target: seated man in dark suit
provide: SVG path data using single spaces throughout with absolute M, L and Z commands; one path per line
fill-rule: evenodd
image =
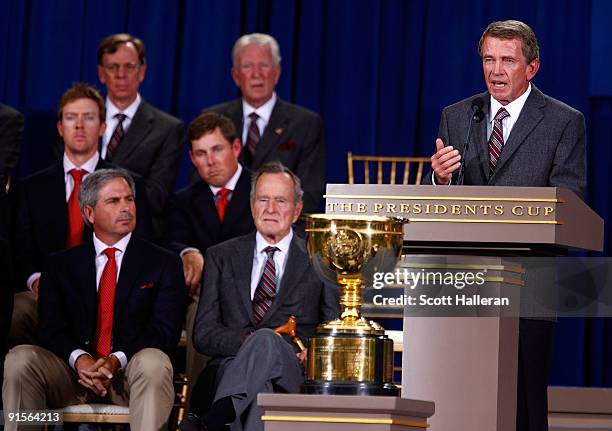
M 220 113 L 230 118 L 239 132 L 244 148 L 241 157 L 242 164 L 254 171 L 265 163 L 275 160 L 279 161 L 290 169 L 300 178 L 304 192 L 304 212 L 309 213 L 316 212 L 322 205 L 322 196 L 325 188 L 326 152 L 322 119 L 319 115 L 302 107 L 281 100 L 274 91 L 281 74 L 280 53 L 278 43 L 272 36 L 256 33 L 242 36 L 236 42 L 232 51 L 233 61 L 232 76 L 243 97 L 205 109 Z
M 130 406 L 130 426 L 133 431 L 163 430 L 173 405 L 174 397 L 172 365 L 167 355 L 179 341 L 184 310 L 184 294 L 180 260 L 176 255 L 132 235 L 136 224 L 135 188 L 133 180 L 126 170 L 104 169 L 90 174 L 84 181 L 79 192 L 80 209 L 86 222 L 93 227 L 92 240 L 81 245 L 49 256 L 41 279 L 39 309 L 41 346 L 21 345 L 11 349 L 6 358 L 3 397 L 5 410 L 12 411 L 58 408 L 81 402 L 110 402 Z M 16 423 L 7 423 L 7 431 L 18 429 Z
M 148 196 L 154 215 L 160 215 L 173 190 L 178 172 L 184 144 L 184 127 L 182 121 L 156 108 L 145 101 L 138 92 L 140 84 L 144 80 L 147 66 L 144 44 L 140 39 L 128 34 L 114 34 L 103 39 L 98 48 L 97 54 L 99 79 L 107 88 L 106 115 L 107 129 L 103 135 L 101 150 L 101 157 L 142 176 L 146 179 Z
M 91 230 L 85 227 L 78 205 L 78 188 L 84 178 L 94 170 L 114 167 L 99 157 L 98 148 L 99 139 L 105 129 L 105 107 L 103 97 L 92 87 L 82 83 L 76 84 L 65 92 L 60 101 L 57 128 L 65 143 L 62 161 L 30 176 L 17 185 L 17 215 L 15 225 L 15 251 L 18 270 L 17 287 L 28 291 L 16 294 L 10 341 L 11 345 L 35 342 L 34 331 L 36 324 L 36 298 L 39 280 L 44 258 L 47 254 L 80 244 L 85 239 L 91 239 Z M 147 238 L 151 236 L 151 217 L 143 179 L 136 178 L 139 211 L 137 235 Z
M 251 173 L 237 162 L 241 151 L 241 145 L 231 120 L 219 114 L 213 112 L 202 114 L 192 121 L 187 131 L 190 148 L 190 157 L 199 174 L 201 180 L 176 193 L 167 210 L 166 217 L 166 229 L 167 245 L 181 255 L 189 295 L 195 299 L 188 307 L 186 320 L 187 338 L 187 372 L 190 389 L 205 365 L 205 358 L 195 352 L 191 341 L 197 301 L 204 262 L 203 255 L 209 247 L 235 237 L 249 233 L 255 229 L 250 210 L 249 200 Z
M 337 290 L 322 283 L 314 271 L 303 240 L 294 234 L 291 226 L 299 217 L 302 207 L 302 192 L 299 179 L 290 171 L 278 163 L 263 165 L 253 178 L 251 196 L 251 208 L 257 232 L 230 240 L 207 250 L 203 284 L 194 330 L 194 344 L 199 351 L 212 357 L 209 366 L 218 366 L 216 391 L 212 407 L 202 419 L 208 430 L 222 430 L 226 423 L 234 422 L 231 429 L 262 430 L 261 411 L 255 403 L 257 392 L 298 392 L 304 380 L 305 351 L 300 351 L 271 329 L 284 325 L 292 314 L 297 318 L 299 338 L 306 341 L 319 323 L 337 317 L 339 306 Z M 191 426 L 199 420 L 190 416 Z

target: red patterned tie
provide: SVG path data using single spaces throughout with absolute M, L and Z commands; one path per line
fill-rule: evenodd
M 107 147 L 106 160 L 110 160 L 114 156 L 121 141 L 125 133 L 123 126 L 123 121 L 127 118 L 126 114 L 118 113 L 114 116 L 118 121 L 117 125 L 110 139 Z
M 263 249 L 267 254 L 267 259 L 264 267 L 264 271 L 254 293 L 253 302 L 253 312 L 256 324 L 260 322 L 266 313 L 270 308 L 276 294 L 276 272 L 274 260 L 274 252 L 280 249 L 270 246 Z
M 259 129 L 257 125 L 257 119 L 260 117 L 253 111 L 249 116 L 251 121 L 249 126 L 247 138 L 247 146 L 251 154 L 254 155 L 256 150 L 257 145 L 260 140 L 260 133 Z
M 216 207 L 219 218 L 223 223 L 225 215 L 227 206 L 229 202 L 228 198 L 231 191 L 225 188 L 221 188 L 217 194 L 218 198 L 216 202 Z
M 502 106 L 498 111 L 494 118 L 494 124 L 492 132 L 488 142 L 489 150 L 490 173 L 493 174 L 497 163 L 499 159 L 504 145 L 502 120 L 509 116 L 509 114 Z
M 117 264 L 115 258 L 115 248 L 111 247 L 103 250 L 108 259 L 102 273 L 98 289 L 98 307 L 96 337 L 96 351 L 97 357 L 105 357 L 109 355 L 111 351 L 111 342 L 113 326 L 113 319 L 117 273 Z
M 79 206 L 78 193 L 84 176 L 88 173 L 86 170 L 78 169 L 72 169 L 68 172 L 72 177 L 74 181 L 74 186 L 67 202 L 68 227 L 66 243 L 66 247 L 69 248 L 78 245 L 82 242 L 84 226 L 84 221 Z

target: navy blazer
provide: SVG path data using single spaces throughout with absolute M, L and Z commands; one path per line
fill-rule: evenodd
M 132 235 L 126 249 L 120 269 L 115 298 L 112 343 L 111 351 L 123 351 L 129 359 L 140 350 L 146 348 L 156 348 L 168 353 L 175 347 L 179 340 L 183 323 L 185 302 L 183 273 L 180 259 L 173 253 Z M 39 332 L 41 345 L 68 362 L 71 352 L 77 349 L 84 350 L 94 355 L 98 299 L 96 281 L 95 254 L 94 243 L 90 242 L 50 255 L 46 260 L 39 290 Z
M 249 233 L 255 229 L 250 208 L 250 191 L 251 171 L 243 168 L 226 210 L 225 218 L 223 224 L 219 219 L 212 192 L 208 184 L 200 180 L 181 190 L 175 194 L 166 212 L 166 242 L 170 248 L 179 253 L 184 249 L 189 247 L 198 248 L 203 255 L 209 247 L 235 237 Z
M 14 247 L 18 269 L 18 288 L 22 289 L 30 275 L 42 270 L 44 258 L 47 254 L 65 249 L 68 225 L 64 167 L 61 162 L 26 178 L 17 185 L 17 216 L 15 220 L 15 243 Z M 151 212 L 149 206 L 144 181 L 140 176 L 132 174 L 135 181 L 136 189 L 137 222 L 135 235 L 147 239 L 151 238 L 152 232 Z M 95 170 L 102 169 L 117 168 L 113 164 L 100 159 Z M 83 237 L 84 241 L 91 241 L 92 230 L 85 226 Z

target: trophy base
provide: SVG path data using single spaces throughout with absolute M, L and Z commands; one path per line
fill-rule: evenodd
M 350 395 L 373 396 L 389 396 L 400 397 L 400 389 L 394 385 L 387 383 L 382 384 L 378 383 L 360 382 L 345 382 L 323 381 L 313 381 L 307 380 L 302 387 L 302 393 L 308 394 L 331 395 Z

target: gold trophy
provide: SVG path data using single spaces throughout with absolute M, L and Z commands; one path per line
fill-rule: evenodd
M 302 392 L 318 394 L 381 395 L 399 396 L 399 389 L 392 384 L 393 370 L 393 341 L 386 336 L 383 328 L 375 322 L 368 321 L 361 316 L 362 294 L 362 284 L 376 272 L 392 272 L 402 250 L 404 219 L 385 217 L 357 216 L 344 216 L 315 214 L 307 217 L 308 250 L 316 272 L 326 280 L 340 285 L 340 303 L 342 312 L 339 318 L 319 325 L 309 344 L 306 377 Z

